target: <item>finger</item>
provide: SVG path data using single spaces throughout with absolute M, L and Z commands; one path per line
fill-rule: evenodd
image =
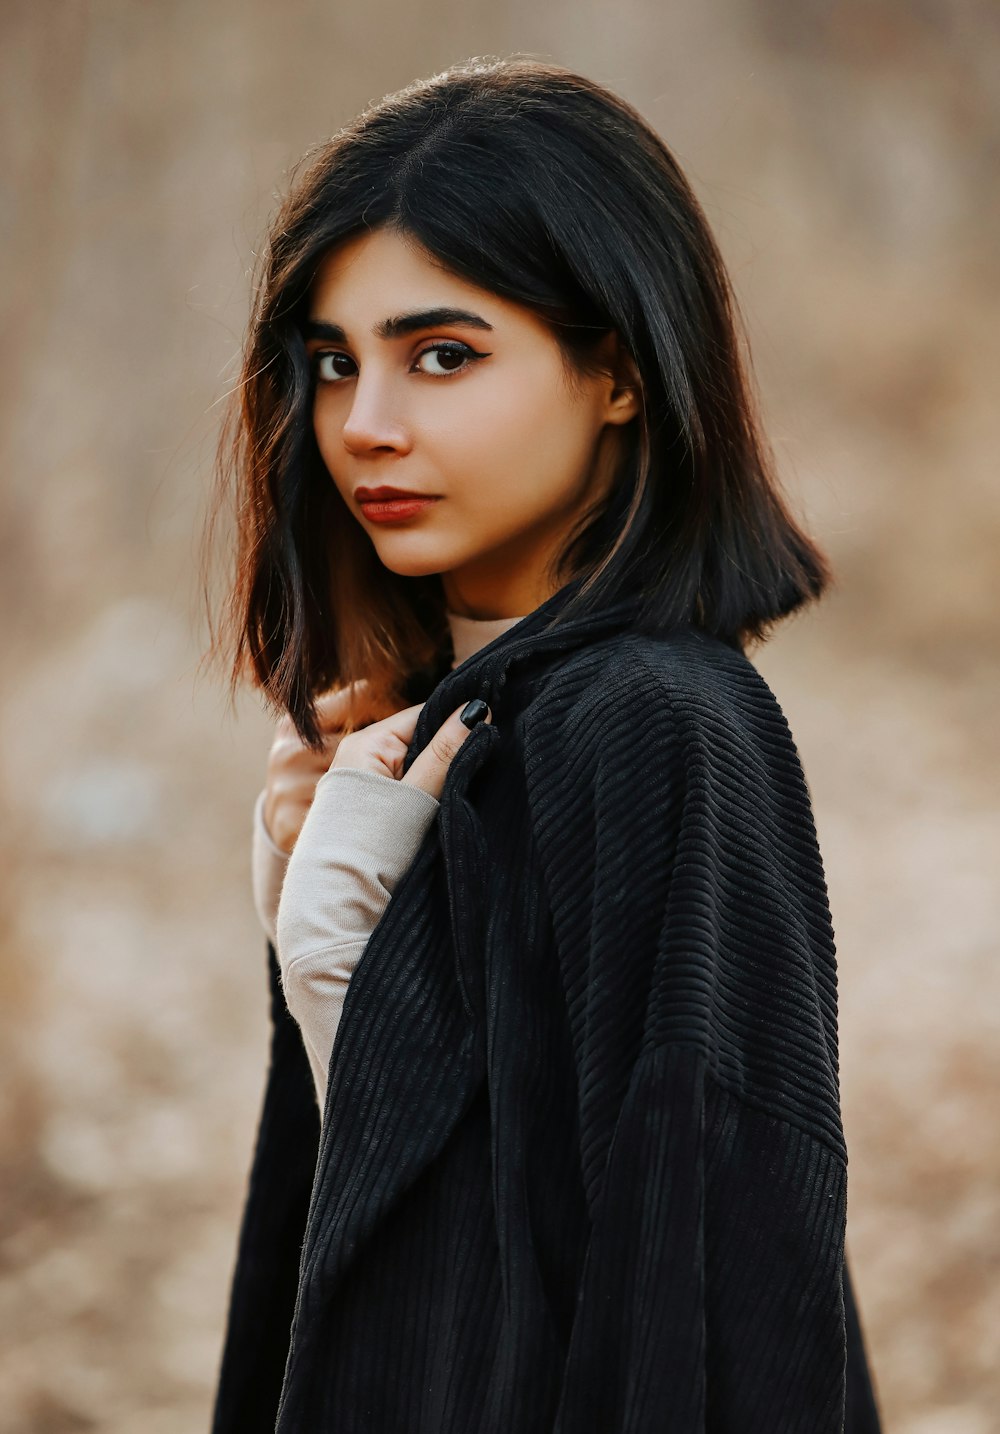
M 440 800 L 448 770 L 455 756 L 472 729 L 480 720 L 491 721 L 490 709 L 478 698 L 455 709 L 415 759 L 401 780 L 421 788 Z M 467 721 L 462 721 L 462 714 L 469 709 Z
M 399 739 L 408 747 L 412 739 L 420 712 L 425 703 L 417 703 L 392 714 L 367 728 L 366 731 L 374 738 L 384 734 Z
M 367 707 L 370 697 L 368 680 L 364 678 L 355 680 L 353 698 L 350 686 L 334 688 L 318 696 L 315 703 L 319 724 L 325 730 L 335 730 L 343 725 L 349 713 L 352 701 L 361 717 L 367 715 Z
M 399 778 L 423 703 L 417 703 L 346 736 L 338 744 L 331 766 L 362 768 Z

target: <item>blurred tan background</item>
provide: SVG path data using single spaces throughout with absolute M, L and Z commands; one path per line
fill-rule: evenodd
M 1000 999 L 997 776 L 1000 304 L 1000 10 L 992 0 L 622 0 L 613 4 L 474 0 L 344 5 L 254 0 L 153 4 L 5 1 L 0 12 L 4 255 L 0 592 L 5 617 L 0 732 L 0 967 L 2 1212 L 0 1434 L 186 1434 L 207 1430 L 242 1198 L 267 1061 L 266 945 L 252 909 L 248 842 L 273 724 L 252 693 L 230 714 L 219 681 L 198 668 L 207 640 L 196 577 L 221 395 L 230 381 L 248 309 L 247 270 L 288 165 L 372 98 L 470 55 L 525 51 L 580 69 L 625 94 L 660 131 L 692 179 L 726 255 L 747 320 L 770 431 L 793 502 L 835 562 L 839 588 L 752 655 L 790 718 L 813 795 L 840 950 L 843 1099 L 851 1161 L 848 1246 L 887 1426 L 895 1434 L 989 1434 L 1000 1429 Z

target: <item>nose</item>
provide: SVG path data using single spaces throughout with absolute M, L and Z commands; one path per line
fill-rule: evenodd
M 353 401 L 342 426 L 342 438 L 345 448 L 354 456 L 377 450 L 407 451 L 411 445 L 407 427 L 398 415 L 397 395 L 389 378 L 380 379 L 371 369 L 365 377 L 359 377 L 355 383 Z

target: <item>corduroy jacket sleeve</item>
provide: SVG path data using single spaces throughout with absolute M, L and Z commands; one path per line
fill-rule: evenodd
M 845 1267 L 846 1154 L 840 1120 L 836 1036 L 836 975 L 826 894 L 804 778 L 780 710 L 756 670 L 736 653 L 642 650 L 634 644 L 610 660 L 600 682 L 564 691 L 536 719 L 527 746 L 529 801 L 562 971 L 578 1084 L 580 1155 L 590 1217 L 588 1241 L 553 1434 L 877 1434 L 878 1424 Z
M 241 1225 L 212 1422 L 212 1434 L 273 1434 L 288 1350 L 301 1253 L 320 1134 L 320 1121 L 309 1064 L 298 1025 L 288 1010 L 282 989 L 276 949 L 268 940 L 267 953 L 271 1029 L 270 1056 Z

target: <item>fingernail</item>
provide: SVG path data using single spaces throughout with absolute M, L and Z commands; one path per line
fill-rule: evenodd
M 460 714 L 460 719 L 470 730 L 487 716 L 489 710 L 488 706 L 483 699 L 476 697 L 468 702 Z

